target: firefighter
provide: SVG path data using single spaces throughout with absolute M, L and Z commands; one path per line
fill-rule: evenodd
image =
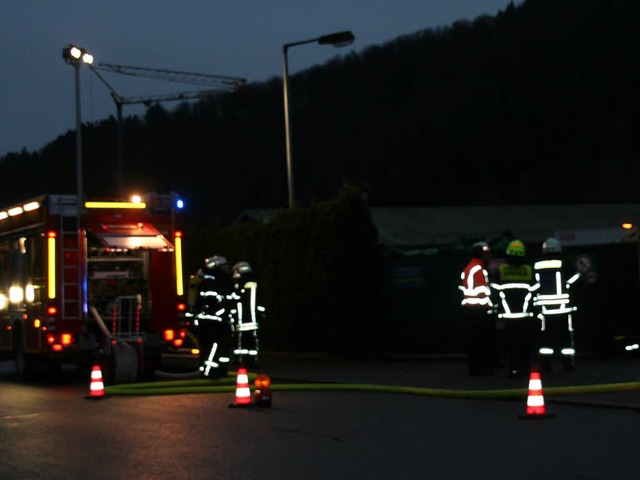
M 194 319 L 195 333 L 198 340 L 200 355 L 200 371 L 202 377 L 217 378 L 226 376 L 231 358 L 232 339 L 231 326 L 231 312 L 233 305 L 233 284 L 229 266 L 225 257 L 216 255 L 206 259 L 203 266 L 198 272 L 197 293 L 194 303 L 192 315 Z
M 463 320 L 468 330 L 467 361 L 468 370 L 470 375 L 476 375 L 485 376 L 494 374 L 494 367 L 496 344 L 495 318 L 493 313 L 490 287 L 488 277 L 487 267 L 490 256 L 490 248 L 486 242 L 475 242 L 471 248 L 471 259 L 461 273 L 461 283 L 459 287 L 463 295 L 461 303 Z
M 524 376 L 530 373 L 532 359 L 538 331 L 533 311 L 533 295 L 537 288 L 532 266 L 525 261 L 526 249 L 522 241 L 515 239 L 508 244 L 506 251 L 506 260 L 498 269 L 497 281 L 491 284 L 496 300 L 498 318 L 504 321 L 508 368 L 507 377 L 511 378 Z
M 567 279 L 567 271 L 561 255 L 562 249 L 560 241 L 554 237 L 550 237 L 543 243 L 542 252 L 542 258 L 534 264 L 534 271 L 536 280 L 540 286 L 534 299 L 534 304 L 537 309 L 540 322 L 540 343 L 538 353 L 543 371 L 550 371 L 552 357 L 560 358 L 566 372 L 575 369 L 575 356 L 574 333 L 572 314 L 578 309 L 571 304 L 569 290 L 571 286 L 580 276 L 579 271 Z
M 240 261 L 232 267 L 232 275 L 234 286 L 234 298 L 235 304 L 232 329 L 234 333 L 234 353 L 239 363 L 249 366 L 256 366 L 259 350 L 259 341 L 258 336 L 259 322 L 264 312 L 264 308 L 258 304 L 258 286 L 257 279 L 249 263 L 245 261 Z

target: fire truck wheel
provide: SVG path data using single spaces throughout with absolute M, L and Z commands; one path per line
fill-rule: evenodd
M 19 328 L 14 330 L 13 347 L 13 353 L 16 370 L 16 377 L 20 380 L 27 379 L 31 372 L 31 362 L 26 352 L 23 335 L 21 329 Z

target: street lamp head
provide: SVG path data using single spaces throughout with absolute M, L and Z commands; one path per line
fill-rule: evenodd
M 335 47 L 343 47 L 349 45 L 355 41 L 355 37 L 351 31 L 342 31 L 344 32 L 339 32 L 322 36 L 318 38 L 318 44 L 327 44 L 332 45 Z
M 82 62 L 90 65 L 93 63 L 94 59 L 92 55 L 84 49 L 71 44 L 66 46 L 63 50 L 62 55 L 66 62 L 69 63 L 76 64 Z
M 94 60 L 93 55 L 87 52 L 84 52 L 82 55 L 82 61 L 86 64 L 92 65 L 90 64 L 92 64 Z
M 287 52 L 290 47 L 306 44 L 315 43 L 322 45 L 332 45 L 335 47 L 342 47 L 350 44 L 356 39 L 351 31 L 342 31 L 313 38 L 284 44 L 282 49 L 283 55 L 283 65 L 284 69 L 283 76 L 283 91 L 285 122 L 285 131 L 287 170 L 289 197 L 289 208 L 295 207 L 295 200 L 293 167 L 293 163 L 291 150 L 291 134 L 288 92 L 288 63 Z

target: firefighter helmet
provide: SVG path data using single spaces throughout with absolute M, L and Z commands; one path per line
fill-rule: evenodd
M 486 242 L 482 241 L 481 241 L 474 243 L 471 248 L 471 253 L 472 257 L 476 258 L 480 258 L 483 255 L 490 252 L 490 250 L 489 246 Z
M 516 239 L 511 241 L 508 245 L 506 251 L 506 255 L 509 256 L 520 257 L 524 257 L 526 252 L 525 246 L 522 241 Z
M 241 261 L 234 265 L 232 269 L 234 278 L 238 278 L 242 275 L 244 275 L 252 273 L 252 269 L 249 263 L 245 261 Z
M 220 256 L 216 255 L 205 259 L 205 266 L 207 269 L 211 269 L 220 268 L 226 266 L 228 267 L 228 263 L 226 258 L 223 256 Z
M 553 237 L 551 237 L 544 241 L 542 248 L 544 253 L 558 253 L 562 251 L 562 247 L 560 242 L 557 238 Z

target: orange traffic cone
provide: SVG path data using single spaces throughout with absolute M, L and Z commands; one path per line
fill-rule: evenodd
M 92 368 L 91 376 L 90 389 L 89 394 L 84 398 L 91 399 L 98 399 L 106 397 L 102 375 L 101 369 L 97 361 Z
M 530 374 L 526 412 L 524 415 L 519 415 L 519 418 L 546 418 L 553 417 L 554 415 L 546 412 L 543 395 L 541 377 L 539 372 L 534 370 Z
M 238 407 L 251 406 L 252 404 L 251 393 L 249 385 L 248 376 L 247 371 L 245 367 L 241 365 L 238 369 L 237 376 L 237 383 L 235 397 L 235 403 L 229 405 L 229 407 Z

